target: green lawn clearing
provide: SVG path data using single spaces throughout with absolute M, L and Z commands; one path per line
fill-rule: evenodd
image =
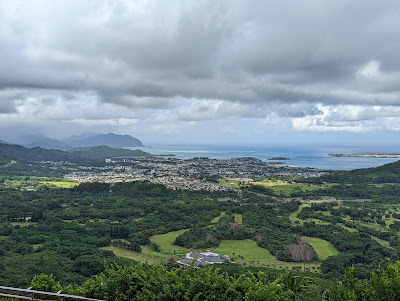
M 337 224 L 339 225 L 343 228 L 350 232 L 358 232 L 358 230 L 350 227 L 348 227 L 342 224 Z
M 308 184 L 290 183 L 286 181 L 279 180 L 273 179 L 268 179 L 261 181 L 257 182 L 253 182 L 253 185 L 259 185 L 273 190 L 275 194 L 280 195 L 290 196 L 293 193 L 298 193 L 306 191 L 321 189 L 323 187 L 320 185 Z
M 372 236 L 371 234 L 371 238 L 373 239 L 383 246 L 388 247 L 390 248 L 390 244 L 389 241 L 381 239 L 375 236 Z
M 218 216 L 212 219 L 211 222 L 212 223 L 218 223 L 220 219 L 220 218 L 225 216 L 225 212 L 221 212 L 220 216 Z
M 250 240 L 246 239 L 244 240 L 223 240 L 218 248 L 212 250 L 212 251 L 223 255 L 227 255 L 232 258 L 233 257 L 237 259 L 239 255 L 243 257 L 244 260 L 248 262 L 267 263 L 277 262 L 278 261 L 275 256 L 271 255 L 271 254 L 268 250 L 258 247 L 255 241 Z
M 155 243 L 159 245 L 160 247 L 160 253 L 163 254 L 168 255 L 172 255 L 189 252 L 188 251 L 188 249 L 179 246 L 173 245 L 174 240 L 175 242 L 176 237 L 184 233 L 188 229 L 185 229 L 181 230 L 169 232 L 165 234 L 157 235 L 150 237 L 150 241 Z
M 239 182 L 238 180 L 228 179 L 218 179 L 218 182 L 220 185 L 232 188 L 240 188 Z
M 242 214 L 235 213 L 231 214 L 234 216 L 234 222 L 237 224 L 242 224 L 243 218 L 242 219 Z
M 33 244 L 32 246 L 34 250 L 37 250 L 41 245 L 42 247 L 43 243 L 39 244 Z
M 141 246 L 142 250 L 142 252 L 135 252 L 116 246 L 108 246 L 106 247 L 102 247 L 101 249 L 105 250 L 109 250 L 113 252 L 116 256 L 122 257 L 134 260 L 140 262 L 146 262 L 150 264 L 156 264 L 162 262 L 160 261 L 166 262 L 170 256 L 164 255 L 157 252 L 154 252 L 153 250 L 146 246 Z
M 297 218 L 297 214 L 305 207 L 309 207 L 312 206 L 308 203 L 304 203 L 300 205 L 298 209 L 289 215 L 289 219 L 291 222 L 291 223 L 295 224 L 296 221 L 299 221 L 301 225 L 302 223 L 303 225 L 303 221 L 301 219 Z
M 320 261 L 325 260 L 327 257 L 332 256 L 338 255 L 339 253 L 331 243 L 325 240 L 318 238 L 312 237 L 308 237 L 304 236 L 303 238 L 312 246 L 317 254 Z
M 41 184 L 58 187 L 59 188 L 72 188 L 79 185 L 79 183 L 77 182 L 58 181 L 57 181 L 42 181 Z

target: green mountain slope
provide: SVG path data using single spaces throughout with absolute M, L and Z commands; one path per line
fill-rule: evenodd
M 41 147 L 28 148 L 18 145 L 4 144 L 0 144 L 0 154 L 7 156 L 20 158 L 33 161 L 77 161 L 100 158 L 122 158 L 145 157 L 152 156 L 152 154 L 144 152 L 140 150 L 133 150 L 111 147 L 104 145 L 94 147 L 80 148 L 74 149 L 67 151 L 39 148 Z
M 372 168 L 360 169 L 349 171 L 343 172 L 343 171 L 330 174 L 322 176 L 318 178 L 312 179 L 307 179 L 306 182 L 322 182 L 355 184 L 365 184 L 369 183 L 373 184 L 388 183 L 400 183 L 400 161 L 395 162 L 387 164 L 377 167 Z
M 62 141 L 74 147 L 90 147 L 103 145 L 107 145 L 113 147 L 137 147 L 144 146 L 140 140 L 129 135 L 120 135 L 112 133 L 108 134 L 96 134 L 92 136 L 89 136 L 86 134 L 79 136 L 74 136 Z
M 125 158 L 142 157 L 146 157 L 153 156 L 152 154 L 139 150 L 133 150 L 111 147 L 104 145 L 100 145 L 100 146 L 80 148 L 73 149 L 68 151 L 70 153 L 74 155 L 82 157 L 103 158 Z
M 66 161 L 74 159 L 72 154 L 64 151 L 51 149 L 45 149 L 40 147 L 28 148 L 19 145 L 11 144 L 0 144 L 0 153 L 5 155 L 36 161 Z

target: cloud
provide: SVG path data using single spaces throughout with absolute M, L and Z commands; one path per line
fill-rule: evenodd
M 56 123 L 79 124 L 83 127 L 107 126 L 117 128 L 131 127 L 136 128 L 162 116 L 162 123 L 169 124 L 172 133 L 182 129 L 181 123 L 257 119 L 262 124 L 281 124 L 305 131 L 371 131 L 382 128 L 381 122 L 399 116 L 400 97 L 399 24 L 400 5 L 398 1 L 373 2 L 340 0 L 322 3 L 316 0 L 288 1 L 191 1 L 107 1 L 54 1 L 46 0 L 33 2 L 17 1 L 0 1 L 0 58 L 0 111 L 3 121 L 0 126 L 15 124 L 25 125 L 34 121 L 43 127 Z
M 378 131 L 389 132 L 395 132 L 399 130 L 400 120 L 397 116 L 400 116 L 400 107 L 386 106 L 375 106 L 345 105 L 327 106 L 319 104 L 319 109 L 321 113 L 313 116 L 305 116 L 301 118 L 292 118 L 292 125 L 295 130 L 300 131 L 333 132 L 347 132 L 362 133 Z

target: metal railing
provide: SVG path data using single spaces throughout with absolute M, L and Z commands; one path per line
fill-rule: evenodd
M 77 296 L 65 294 L 61 294 L 61 291 L 55 293 L 40 291 L 33 290 L 32 288 L 24 289 L 10 287 L 0 286 L 0 301 L 4 298 L 37 301 L 49 301 L 45 300 L 39 298 L 43 296 L 47 296 L 54 297 L 54 301 L 78 300 L 97 301 L 107 301 L 103 300 L 81 297 L 82 296 Z

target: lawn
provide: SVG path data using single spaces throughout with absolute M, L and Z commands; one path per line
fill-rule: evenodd
M 275 256 L 271 255 L 271 254 L 268 250 L 261 248 L 257 246 L 256 242 L 248 239 L 243 240 L 223 240 L 218 248 L 211 250 L 214 252 L 224 255 L 228 255 L 229 257 L 233 257 L 237 258 L 240 254 L 244 259 L 245 261 L 250 262 L 269 263 L 278 262 Z
M 166 262 L 170 256 L 158 253 L 159 252 L 154 252 L 153 250 L 146 246 L 141 246 L 142 250 L 142 252 L 134 252 L 120 247 L 114 246 L 109 246 L 105 247 L 100 248 L 104 250 L 109 250 L 113 252 L 117 256 L 126 258 L 134 260 L 140 262 L 146 262 L 150 264 L 156 264 L 161 262 L 162 261 Z
M 238 180 L 228 179 L 218 179 L 218 182 L 220 185 L 232 188 L 240 188 L 239 182 Z
M 308 218 L 302 221 L 304 222 L 302 223 L 307 222 L 315 222 L 316 224 L 323 225 L 327 225 L 331 223 L 329 222 L 314 218 Z
M 160 247 L 160 253 L 166 255 L 172 255 L 177 254 L 184 253 L 188 252 L 188 249 L 179 246 L 173 245 L 174 240 L 175 242 L 176 237 L 184 233 L 188 229 L 185 229 L 181 230 L 169 232 L 165 234 L 157 235 L 150 237 L 150 241 L 155 243 L 159 245 Z
M 234 258 L 237 263 L 244 263 L 258 265 L 269 265 L 274 268 L 280 268 L 278 269 L 297 267 L 302 267 L 302 263 L 288 262 L 282 262 L 277 260 L 268 250 L 258 247 L 255 241 L 247 239 L 243 240 L 225 240 L 221 242 L 220 246 L 211 250 L 211 251 Z M 106 247 L 102 247 L 103 250 L 110 250 L 117 256 L 126 258 L 141 262 L 146 262 L 150 264 L 156 264 L 162 261 L 165 262 L 173 256 L 177 260 L 184 257 L 185 253 L 191 251 L 206 251 L 204 250 L 191 250 L 177 246 L 172 245 L 172 243 L 178 235 L 188 230 L 179 230 L 160 235 L 152 236 L 150 240 L 159 244 L 161 248 L 161 252 L 155 252 L 147 246 L 141 246 L 142 252 L 135 252 L 119 247 L 111 245 Z M 318 263 L 314 262 L 306 265 L 312 267 L 319 267 Z M 175 250 L 177 254 L 173 254 Z M 241 258 L 238 257 L 240 254 Z
M 273 268 L 280 269 L 286 268 L 303 267 L 303 263 L 291 262 L 285 262 L 279 261 L 267 250 L 257 246 L 256 242 L 248 239 L 243 240 L 226 240 L 222 241 L 219 247 L 211 250 L 212 251 L 223 255 L 227 255 L 235 260 L 236 263 L 242 263 L 253 264 L 257 266 L 263 266 L 268 265 Z M 306 267 L 313 267 L 317 268 L 320 264 L 316 262 L 311 263 L 307 263 Z M 239 256 L 243 257 L 243 261 Z
M 264 180 L 256 182 L 253 182 L 254 185 L 259 185 L 267 187 L 272 187 L 281 185 L 285 185 L 290 184 L 286 181 L 285 181 L 274 179 L 264 179 Z
M 350 232 L 358 232 L 358 230 L 350 227 L 348 227 L 342 224 L 337 224 L 339 225 L 343 228 Z
M 243 218 L 242 219 L 242 214 L 235 213 L 231 214 L 234 216 L 234 222 L 237 224 L 242 224 Z
M 373 239 L 383 246 L 390 248 L 390 244 L 389 241 L 381 239 L 377 237 L 371 235 L 372 240 Z
M 77 182 L 58 181 L 57 181 L 42 181 L 41 184 L 49 185 L 50 186 L 54 186 L 60 188 L 72 188 L 79 185 L 79 183 Z
M 238 224 L 242 224 L 242 214 L 234 213 L 232 215 L 234 218 L 234 222 Z M 217 222 L 221 219 L 220 218 L 225 216 L 225 212 L 221 212 L 220 216 L 216 217 L 211 220 L 211 223 L 219 223 Z
M 320 189 L 323 187 L 319 185 L 309 184 L 293 184 L 286 181 L 276 180 L 270 180 L 269 179 L 259 182 L 253 182 L 254 185 L 259 185 L 273 190 L 275 194 L 282 195 L 290 196 L 293 192 L 301 192 Z
M 325 240 L 317 238 L 304 236 L 303 238 L 312 246 L 317 254 L 320 261 L 325 260 L 327 257 L 332 256 L 338 255 L 339 253 L 331 243 Z
M 217 222 L 221 219 L 220 218 L 225 216 L 225 212 L 221 212 L 220 216 L 218 216 L 212 219 L 211 222 L 212 223 L 219 223 Z
M 33 244 L 32 246 L 34 250 L 36 250 L 41 246 L 44 244 L 42 243 L 38 244 Z
M 291 223 L 295 224 L 296 221 L 299 221 L 302 226 L 303 222 L 301 219 L 297 218 L 297 214 L 305 207 L 310 207 L 311 205 L 307 203 L 304 203 L 300 205 L 298 209 L 289 215 L 289 219 L 291 222 Z
M 400 222 L 400 220 L 399 220 L 395 218 L 389 217 L 391 218 L 384 218 L 382 219 L 386 222 L 386 226 L 388 227 L 396 221 L 396 222 Z

